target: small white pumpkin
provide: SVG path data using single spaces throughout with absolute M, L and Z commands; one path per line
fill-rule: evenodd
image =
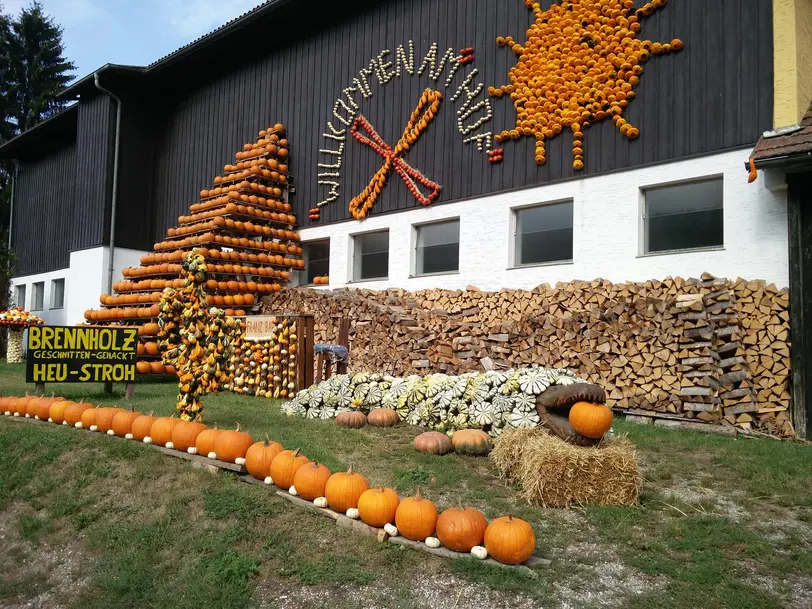
M 318 497 L 313 502 L 316 507 L 323 508 L 327 508 L 328 504 L 326 497 Z
M 240 465 L 240 466 L 245 465 L 246 461 L 244 457 L 239 457 L 235 459 L 235 464 Z
M 264 479 L 264 483 L 267 485 L 273 485 L 273 481 L 271 477 L 269 476 L 268 476 Z
M 196 447 L 192 446 L 194 447 L 190 447 L 187 449 L 187 453 L 191 455 L 195 455 L 197 454 L 197 450 Z
M 40 420 L 37 414 L 36 416 L 35 414 L 34 419 L 36 420 Z M 50 418 L 49 421 L 50 423 Z
M 292 485 L 288 490 L 289 494 L 293 496 L 297 496 L 298 494 L 296 490 L 295 486 Z
M 81 421 L 74 423 L 74 427 L 78 429 L 82 429 L 83 427 L 83 425 Z
M 469 551 L 473 556 L 481 560 L 485 560 L 488 556 L 488 552 L 486 548 L 482 546 L 475 546 Z
M 4 414 L 4 416 L 10 416 L 11 414 L 11 412 L 9 411 L 5 411 Z
M 111 429 L 107 431 L 106 434 L 110 436 L 114 436 L 115 434 L 115 432 Z
M 356 508 L 349 508 L 346 512 L 346 516 L 349 518 L 354 519 L 358 519 L 360 516 L 359 510 Z
M 213 459 L 217 459 L 217 456 L 215 452 L 209 452 L 207 456 L 208 458 Z
M 19 417 L 21 415 L 17 412 L 16 412 L 12 415 L 15 417 Z
M 130 440 L 132 440 L 134 438 L 133 434 L 129 433 L 125 435 L 125 439 Z
M 90 430 L 92 432 L 94 432 L 98 430 L 98 427 L 95 425 L 91 425 Z M 150 438 L 150 442 L 151 444 L 151 440 Z
M 68 426 L 70 424 L 66 421 L 63 421 L 62 425 L 64 426 Z
M 172 449 L 174 449 L 174 444 L 170 441 L 165 444 L 165 448 Z
M 52 417 L 51 419 L 49 416 L 48 421 L 49 423 L 53 423 Z
M 26 413 L 25 416 L 25 418 L 31 418 L 31 416 L 30 415 Z
M 439 548 L 441 544 L 440 543 L 439 539 L 435 537 L 426 537 L 425 542 L 426 546 L 430 548 Z
M 152 439 L 150 436 L 146 436 L 143 440 L 143 443 L 148 444 L 152 444 Z
M 388 523 L 384 525 L 384 529 L 387 534 L 391 537 L 395 537 L 399 534 L 398 530 L 396 526 L 390 523 Z

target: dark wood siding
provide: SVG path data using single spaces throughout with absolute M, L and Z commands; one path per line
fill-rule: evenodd
M 75 171 L 76 175 L 74 196 L 77 204 L 74 210 L 66 219 L 70 226 L 70 249 L 75 250 L 98 246 L 109 241 L 110 201 L 112 185 L 112 167 L 113 145 L 115 133 L 115 104 L 109 97 L 100 95 L 89 99 L 80 101 L 77 131 Z
M 13 212 L 12 247 L 18 259 L 16 272 L 18 276 L 50 271 L 68 267 L 71 247 L 71 232 L 62 220 L 71 217 L 74 212 L 75 157 L 76 147 L 70 144 L 35 161 L 20 162 L 15 187 L 15 206 Z
M 285 47 L 269 50 L 265 57 L 235 67 L 211 66 L 211 77 L 189 90 L 174 106 L 162 109 L 165 117 L 157 147 L 154 201 L 157 212 L 154 238 L 159 238 L 189 206 L 244 142 L 255 139 L 257 130 L 278 121 L 286 123 L 292 145 L 291 169 L 295 177 L 294 205 L 301 224 L 308 225 L 307 210 L 326 195 L 326 188 L 317 186 L 318 149 L 325 147 L 324 132 L 334 102 L 360 69 L 385 48 L 394 53 L 398 45 L 414 40 L 417 66 L 435 40 L 441 49 L 474 46 L 477 59 L 455 77 L 455 87 L 472 67 L 480 71 L 475 80 L 488 86 L 505 84 L 517 57 L 494 43 L 498 35 L 510 35 L 522 42 L 533 17 L 521 0 L 391 0 L 318 31 L 303 34 Z M 772 122 L 772 25 L 770 0 L 681 0 L 672 2 L 645 20 L 641 37 L 655 41 L 683 40 L 686 48 L 679 53 L 650 59 L 625 117 L 640 129 L 640 138 L 632 143 L 620 136 L 609 120 L 590 127 L 585 138 L 586 168 L 577 177 L 729 149 L 753 143 Z M 548 142 L 547 165 L 536 167 L 532 137 L 506 143 L 504 163 L 494 166 L 471 144 L 464 144 L 455 124 L 460 102 L 452 103 L 453 87 L 443 88 L 445 76 L 435 83 L 424 73 L 422 77 L 404 75 L 383 86 L 372 77 L 373 96 L 361 103 L 361 111 L 389 143 L 396 142 L 422 90 L 432 84 L 446 95 L 439 115 L 407 157 L 414 166 L 443 185 L 440 203 L 511 189 L 546 184 L 574 177 L 568 132 Z M 382 161 L 376 153 L 351 139 L 347 141 L 341 173 L 341 199 L 324 207 L 321 223 L 348 219 L 348 201 L 365 186 Z M 373 214 L 406 209 L 418 204 L 396 175 L 374 207 Z M 494 100 L 494 118 L 486 127 L 495 133 L 512 126 L 516 113 L 508 99 Z

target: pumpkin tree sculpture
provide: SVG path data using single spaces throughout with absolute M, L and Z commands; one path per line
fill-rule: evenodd
M 164 365 L 172 365 L 177 371 L 179 382 L 179 392 L 176 405 L 182 419 L 188 421 L 202 418 L 202 404 L 199 398 L 209 393 L 219 391 L 221 384 L 227 382 L 227 363 L 234 353 L 234 339 L 241 326 L 239 319 L 226 316 L 223 310 L 208 306 L 204 290 L 207 274 L 205 259 L 198 252 L 191 252 L 183 261 L 182 268 L 186 285 L 180 289 L 166 289 L 160 302 L 159 325 L 159 347 Z

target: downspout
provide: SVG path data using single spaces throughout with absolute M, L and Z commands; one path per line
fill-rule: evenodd
M 114 159 L 112 193 L 109 244 L 110 249 L 108 275 L 107 289 L 107 293 L 112 293 L 112 289 L 114 270 L 115 237 L 116 227 L 116 217 L 118 186 L 119 150 L 122 104 L 119 97 L 101 86 L 99 80 L 99 73 L 95 71 L 94 76 L 95 87 L 101 92 L 107 95 L 115 100 L 117 104 L 115 137 L 114 150 Z

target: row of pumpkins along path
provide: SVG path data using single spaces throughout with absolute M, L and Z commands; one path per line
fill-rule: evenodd
M 244 466 L 250 475 L 310 502 L 320 508 L 328 508 L 374 527 L 383 528 L 387 534 L 425 543 L 430 548 L 445 547 L 452 551 L 468 553 L 480 559 L 490 557 L 505 564 L 515 565 L 525 562 L 531 557 L 535 548 L 535 535 L 530 523 L 511 516 L 498 517 L 489 523 L 483 513 L 471 507 L 451 507 L 439 513 L 434 502 L 421 496 L 419 487 L 415 496 L 402 499 L 392 488 L 371 488 L 367 479 L 351 467 L 345 472 L 332 472 L 324 465 L 311 461 L 297 449 L 291 450 L 267 438 L 257 443 L 251 435 L 239 430 L 221 430 L 196 422 L 186 422 L 174 417 L 156 417 L 113 407 L 96 407 L 83 402 L 72 402 L 60 397 L 0 397 L 0 411 L 7 416 L 25 417 L 71 427 L 93 431 Z M 450 440 L 460 452 L 483 454 L 478 438 L 469 437 L 474 430 L 462 430 L 460 438 Z

